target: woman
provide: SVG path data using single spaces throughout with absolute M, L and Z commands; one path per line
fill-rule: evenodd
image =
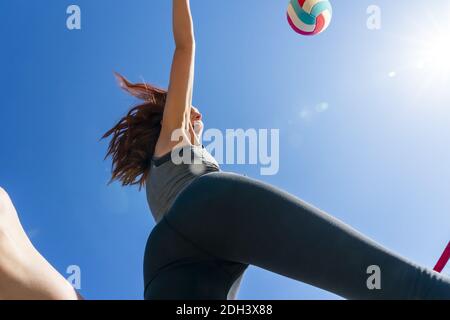
M 134 96 L 144 99 L 145 103 L 135 108 L 103 137 L 112 137 L 108 153 L 113 159 L 113 180 L 119 180 L 124 185 L 138 184 L 146 187 L 149 205 L 157 224 L 149 236 L 144 259 L 145 299 L 234 299 L 244 271 L 251 264 L 335 293 L 345 298 L 362 299 L 427 299 L 450 298 L 450 280 L 432 271 L 418 266 L 392 253 L 323 212 L 287 193 L 264 183 L 235 174 L 221 171 L 218 164 L 199 142 L 203 126 L 201 113 L 192 105 L 195 47 L 193 27 L 188 0 L 173 0 L 173 30 L 176 45 L 168 92 L 146 84 L 132 84 L 118 74 L 121 86 Z M 379 267 L 382 284 L 380 290 L 368 285 L 369 271 L 374 266 Z M 180 157 L 188 161 L 180 163 Z
M 382 247 L 334 218 L 291 195 L 264 183 L 235 174 L 221 171 L 219 165 L 199 142 L 203 126 L 201 114 L 192 104 L 195 46 L 193 27 L 188 0 L 173 0 L 173 29 L 176 46 L 168 92 L 146 84 L 132 84 L 117 74 L 123 88 L 133 95 L 145 101 L 142 105 L 135 107 L 103 137 L 111 137 L 108 153 L 113 159 L 113 180 L 119 180 L 124 185 L 138 184 L 146 187 L 149 205 L 157 224 L 149 236 L 144 260 L 145 299 L 235 299 L 243 273 L 250 264 L 313 285 L 349 299 L 450 299 L 450 279 L 406 260 Z M 57 273 L 33 247 L 23 231 L 12 203 L 5 191 L 0 191 L 0 298 L 19 299 L 77 299 L 81 298 L 62 276 Z M 382 283 L 372 282 L 368 273 L 374 265 Z

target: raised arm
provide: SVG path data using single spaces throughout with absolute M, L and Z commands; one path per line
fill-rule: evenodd
M 194 78 L 195 48 L 194 30 L 190 8 L 189 0 L 173 0 L 173 34 L 176 47 L 173 59 L 170 77 L 170 81 L 166 103 L 163 117 L 161 134 L 158 143 L 156 153 L 164 153 L 170 151 L 179 141 L 172 141 L 171 137 L 174 130 L 181 129 L 188 134 L 188 130 L 192 101 L 192 94 Z

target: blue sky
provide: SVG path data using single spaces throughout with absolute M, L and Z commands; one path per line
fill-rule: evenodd
M 280 172 L 274 176 L 259 176 L 259 166 L 225 165 L 224 170 L 243 173 L 276 185 L 330 213 L 395 251 L 423 265 L 432 267 L 450 238 L 450 147 L 450 101 L 448 63 L 437 51 L 442 52 L 441 33 L 448 37 L 449 1 L 369 0 L 333 1 L 334 15 L 330 28 L 319 36 L 308 38 L 295 34 L 288 25 L 285 16 L 288 1 L 207 1 L 192 0 L 197 42 L 196 77 L 194 103 L 203 113 L 207 128 L 280 128 Z M 0 2 L 1 71 L 0 184 L 11 194 L 26 229 L 35 245 L 62 274 L 70 264 L 80 266 L 82 274 L 82 294 L 91 299 L 142 299 L 142 258 L 146 239 L 154 224 L 147 206 L 145 193 L 115 184 L 108 186 L 110 161 L 103 161 L 107 143 L 98 139 L 135 101 L 117 88 L 112 72 L 119 71 L 134 81 L 144 80 L 167 87 L 172 51 L 170 0 L 103 1 L 5 0 Z M 249 267 L 240 291 L 239 299 L 337 299 L 334 295 L 255 267 Z M 82 30 L 69 31 L 66 27 L 66 8 L 71 4 L 78 4 L 82 11 Z M 367 29 L 367 7 L 374 4 L 382 9 L 382 29 L 376 31 Z M 329 106 L 320 113 L 316 108 L 319 104 Z

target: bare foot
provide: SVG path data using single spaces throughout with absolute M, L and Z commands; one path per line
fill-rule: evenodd
M 0 188 L 0 299 L 27 300 L 25 299 L 48 300 L 65 300 L 80 299 L 76 291 L 41 255 L 34 247 L 24 231 L 12 202 L 6 191 Z

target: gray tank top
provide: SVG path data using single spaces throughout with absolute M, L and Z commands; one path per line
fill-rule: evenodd
M 211 154 L 203 146 L 184 145 L 186 146 L 176 147 L 172 151 L 161 157 L 153 157 L 151 160 L 151 168 L 146 183 L 146 190 L 148 203 L 153 216 L 156 222 L 160 221 L 164 215 L 169 210 L 179 193 L 193 181 L 202 175 L 212 172 L 220 171 L 220 166 Z

